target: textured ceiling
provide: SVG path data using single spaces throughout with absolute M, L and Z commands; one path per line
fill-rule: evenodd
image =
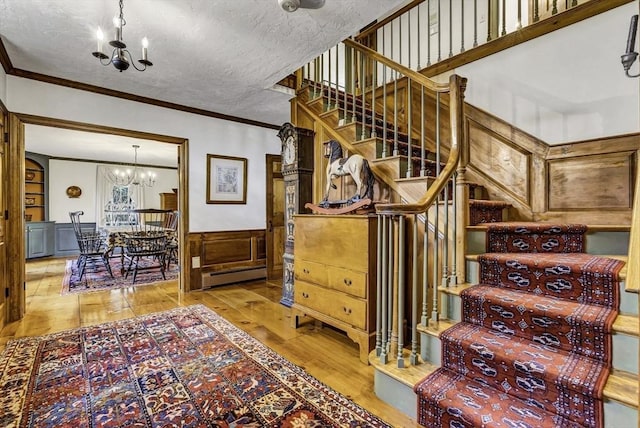
M 277 125 L 289 120 L 289 95 L 272 89 L 274 84 L 313 58 L 373 21 L 406 4 L 408 0 L 328 0 L 320 10 L 300 9 L 292 13 L 283 12 L 276 0 L 124 0 L 124 14 L 127 24 L 124 28 L 123 37 L 136 61 L 141 57 L 141 37 L 149 38 L 149 59 L 155 65 L 143 73 L 130 69 L 121 73 L 111 66 L 103 68 L 91 54 L 97 47 L 96 31 L 99 25 L 105 34 L 104 51 L 108 48 L 107 41 L 114 37 L 112 19 L 118 12 L 118 0 L 0 0 L 0 36 L 14 68 L 242 118 Z M 100 159 L 127 163 L 132 157 L 131 140 L 86 133 L 76 134 L 55 128 L 40 129 L 30 125 L 27 129 L 27 150 L 59 157 L 94 159 L 96 154 L 86 151 L 100 146 L 86 144 L 90 138 L 110 149 L 101 151 Z M 140 161 L 162 165 L 176 164 L 175 152 L 170 146 L 161 158 Z M 141 157 L 147 153 L 142 140 Z M 46 135 L 44 140 L 36 137 Z
M 102 67 L 91 54 L 97 46 L 96 31 L 99 25 L 105 33 L 104 51 L 108 48 L 107 40 L 114 38 L 112 19 L 118 12 L 118 0 L 0 0 L 0 34 L 12 64 L 16 68 L 247 119 L 278 125 L 289 119 L 288 95 L 270 89 L 278 81 L 316 56 L 371 22 L 403 4 L 408 0 L 328 0 L 322 9 L 299 9 L 291 14 L 283 11 L 276 0 L 125 0 L 124 14 L 127 24 L 124 28 L 123 37 L 136 61 L 140 58 L 142 37 L 149 39 L 149 59 L 155 65 L 143 73 L 131 69 L 121 73 L 111 66 Z

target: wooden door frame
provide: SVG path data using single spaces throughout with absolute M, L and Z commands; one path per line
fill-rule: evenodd
M 9 112 L 4 104 L 0 99 L 0 144 L 4 144 L 4 154 L 1 160 L 2 164 L 0 167 L 2 171 L 2 183 L 0 183 L 2 187 L 1 194 L 0 207 L 8 210 L 7 200 L 9 166 L 8 157 L 9 147 L 5 139 L 9 132 Z M 0 268 L 4 270 L 3 278 L 5 283 L 0 291 L 3 295 L 9 286 L 8 277 L 8 260 L 7 231 L 8 223 L 6 220 L 6 212 L 0 213 L 5 221 L 3 233 L 4 245 L 4 251 L 0 252 Z M 0 329 L 4 328 L 9 319 L 9 314 L 8 310 L 9 304 L 9 300 L 5 294 L 0 317 Z
M 25 195 L 24 175 L 25 161 L 25 143 L 24 132 L 26 124 L 46 126 L 81 131 L 115 135 L 174 144 L 178 145 L 178 208 L 181 214 L 179 218 L 179 258 L 180 266 L 189 266 L 186 262 L 187 254 L 185 248 L 187 233 L 189 228 L 188 215 L 188 139 L 100 125 L 26 114 L 9 113 L 8 127 L 9 139 L 6 156 L 9 161 L 5 172 L 7 179 L 7 201 L 8 219 L 6 223 L 6 242 L 12 242 L 7 247 L 7 278 L 9 290 L 9 296 L 6 301 L 7 307 L 7 323 L 21 319 L 24 315 L 26 307 L 25 279 L 26 281 L 24 250 L 24 232 L 25 224 L 23 203 Z M 189 276 L 183 267 L 179 276 L 179 291 L 189 290 Z
M 265 239 L 267 271 L 267 280 L 271 279 L 269 273 L 271 272 L 269 264 L 269 260 L 273 260 L 274 256 L 273 254 L 269 258 L 269 254 L 273 251 L 273 242 L 270 242 L 269 237 L 273 238 L 273 234 L 270 234 L 271 225 L 267 222 L 269 222 L 270 211 L 269 208 L 273 203 L 273 182 L 276 175 L 273 170 L 273 165 L 277 162 L 281 162 L 281 155 L 277 154 L 265 154 L 266 174 L 266 192 L 265 190 L 266 198 L 266 202 L 265 207 L 267 224 L 266 225 Z M 282 172 L 280 169 L 279 176 L 283 178 Z M 284 252 L 284 245 L 281 252 L 281 256 Z M 274 212 L 272 208 L 270 212 Z

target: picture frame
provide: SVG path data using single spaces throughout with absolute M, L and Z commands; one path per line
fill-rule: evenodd
M 245 158 L 207 154 L 207 180 L 206 185 L 207 199 L 206 204 L 246 204 L 247 184 L 247 159 Z

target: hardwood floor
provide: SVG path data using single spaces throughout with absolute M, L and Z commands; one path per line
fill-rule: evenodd
M 47 258 L 27 262 L 26 305 L 26 316 L 21 320 L 7 325 L 0 333 L 0 350 L 3 350 L 8 340 L 18 337 L 42 335 L 67 329 L 121 319 L 193 304 L 205 305 L 328 385 L 396 427 L 418 427 L 415 421 L 378 399 L 373 391 L 373 368 L 360 363 L 358 348 L 346 335 L 329 327 L 318 328 L 312 320 L 297 329 L 290 328 L 290 309 L 278 303 L 282 292 L 279 286 L 261 281 L 217 287 L 204 291 L 179 293 L 175 282 L 107 291 L 61 296 L 60 292 L 66 259 Z

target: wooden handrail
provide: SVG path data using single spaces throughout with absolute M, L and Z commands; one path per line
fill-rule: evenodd
M 344 44 L 366 54 L 369 58 L 387 66 L 392 69 L 401 73 L 405 76 L 408 77 L 417 83 L 435 92 L 445 93 L 450 91 L 450 85 L 446 83 L 437 83 L 428 78 L 423 75 L 404 66 L 355 41 L 348 39 L 344 40 Z
M 628 253 L 627 274 L 625 282 L 625 291 L 639 293 L 640 291 L 640 267 L 637 261 L 640 260 L 640 178 L 640 174 L 637 173 L 635 187 L 635 195 L 632 214 L 629 249 Z
M 431 185 L 428 190 L 422 198 L 414 203 L 408 204 L 395 203 L 393 204 L 380 204 L 376 205 L 376 212 L 379 214 L 418 214 L 423 213 L 433 204 L 448 182 L 457 168 L 460 157 L 460 144 L 462 140 L 463 124 L 463 95 L 466 84 L 466 79 L 456 75 L 451 75 L 449 85 L 450 89 L 450 113 L 451 135 L 451 144 L 449 156 L 446 165 L 438 177 Z
M 412 2 L 406 5 L 391 15 L 378 22 L 376 22 L 370 26 L 366 28 L 357 35 L 355 37 L 356 40 L 359 41 L 365 38 L 374 33 L 388 23 L 401 16 L 408 11 L 418 6 L 426 0 L 413 0 Z
M 315 123 L 320 125 L 324 130 L 328 134 L 350 153 L 357 153 L 358 151 L 355 146 L 332 127 L 326 123 L 312 110 L 304 103 L 298 103 L 297 107 L 301 109 L 315 121 Z M 399 188 L 395 180 L 383 174 L 376 174 L 376 178 L 381 178 L 389 187 L 395 191 L 399 191 Z M 370 164 L 371 169 L 373 170 L 374 174 L 377 172 L 377 166 Z

